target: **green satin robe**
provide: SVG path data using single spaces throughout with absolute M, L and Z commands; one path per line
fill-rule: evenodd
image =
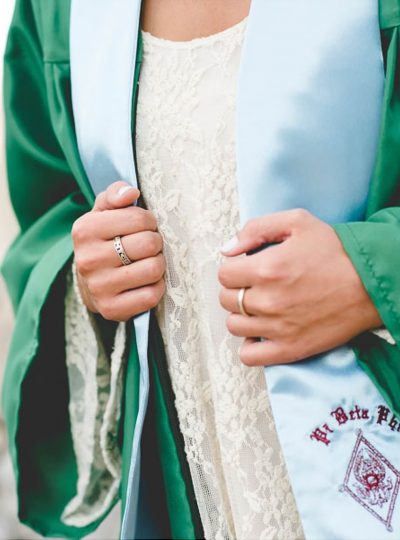
M 95 529 L 102 518 L 82 529 L 68 527 L 59 520 L 64 507 L 75 494 L 77 475 L 68 414 L 68 387 L 65 360 L 64 309 L 65 276 L 72 259 L 71 227 L 74 221 L 91 208 L 94 196 L 83 169 L 77 148 L 72 111 L 69 59 L 69 0 L 18 0 L 5 55 L 4 89 L 8 177 L 12 202 L 22 231 L 8 251 L 2 269 L 16 314 L 16 325 L 9 353 L 3 389 L 3 409 L 7 425 L 11 455 L 16 475 L 20 520 L 45 536 L 81 537 Z M 387 327 L 399 345 L 392 346 L 370 334 L 360 336 L 352 342 L 360 363 L 400 417 L 400 70 L 397 66 L 399 54 L 400 0 L 381 0 L 382 47 L 385 59 L 386 83 L 379 148 L 374 178 L 371 187 L 366 222 L 335 225 L 336 231 Z M 150 355 L 152 386 L 150 413 L 143 444 L 149 450 L 143 453 L 149 456 L 144 471 L 144 483 L 149 486 L 148 508 L 165 533 L 173 538 L 199 538 L 203 534 L 175 410 L 160 336 L 154 324 Z M 138 359 L 133 335 L 126 365 L 124 407 L 120 440 L 123 456 L 123 475 L 120 495 L 124 505 L 133 431 L 138 403 Z M 136 72 L 138 78 L 141 57 L 139 51 Z

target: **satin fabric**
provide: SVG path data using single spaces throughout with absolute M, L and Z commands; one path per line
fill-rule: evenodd
M 237 150 L 241 217 L 243 222 L 254 217 L 292 208 L 305 208 L 328 223 L 359 221 L 364 218 L 377 153 L 384 83 L 384 73 L 379 30 L 378 3 L 374 0 L 319 3 L 307 0 L 302 2 L 253 2 L 239 83 Z M 379 423 L 379 412 L 389 408 L 369 378 L 359 366 L 352 348 L 342 347 L 307 361 L 291 365 L 265 368 L 265 374 L 277 429 L 306 537 L 310 539 L 330 538 L 365 539 L 400 537 L 399 510 L 397 502 L 398 477 L 385 462 L 380 453 L 398 470 L 400 466 L 398 432 L 387 426 L 389 420 Z M 372 455 L 387 481 L 388 493 L 357 479 L 361 469 L 367 470 Z M 258 69 L 255 51 L 264 50 L 263 70 Z M 374 500 L 371 493 L 383 495 L 380 500 Z M 368 442 L 362 440 L 357 450 L 357 441 L 362 435 Z M 370 442 L 377 449 L 376 453 L 368 447 Z

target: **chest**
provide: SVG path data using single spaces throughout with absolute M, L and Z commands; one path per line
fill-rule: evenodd
M 196 38 L 215 34 L 233 26 L 248 15 L 251 0 L 237 0 L 233 1 L 221 0 L 198 0 L 194 2 L 190 0 L 143 0 L 142 5 L 141 27 L 153 35 L 176 41 L 188 41 Z

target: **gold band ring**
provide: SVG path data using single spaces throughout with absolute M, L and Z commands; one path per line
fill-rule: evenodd
M 243 316 L 249 317 L 250 315 L 246 310 L 244 306 L 244 298 L 247 288 L 241 288 L 238 293 L 237 302 L 238 307 L 240 312 Z
M 123 265 L 128 265 L 132 264 L 132 262 L 126 253 L 122 244 L 122 241 L 120 236 L 116 236 L 114 239 L 114 246 L 115 250 L 121 261 Z

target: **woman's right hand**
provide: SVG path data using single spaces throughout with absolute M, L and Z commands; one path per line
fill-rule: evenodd
M 165 261 L 162 251 L 163 244 L 161 235 L 157 232 L 157 224 L 154 215 L 149 211 L 132 205 L 140 195 L 140 191 L 124 182 L 115 182 L 104 192 L 98 195 L 93 209 L 76 220 L 72 230 L 77 276 L 82 299 L 89 310 L 99 314 L 107 320 L 125 321 L 138 314 L 155 307 L 161 299 L 165 290 L 164 274 L 165 270 Z M 120 236 L 126 253 L 133 263 L 124 267 L 115 249 L 113 241 L 115 236 Z

